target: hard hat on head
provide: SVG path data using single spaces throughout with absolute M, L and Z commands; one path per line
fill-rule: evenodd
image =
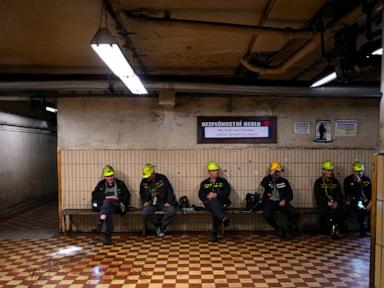
M 143 178 L 149 178 L 154 173 L 155 169 L 156 166 L 154 164 L 150 163 L 146 163 L 146 165 L 145 163 L 142 170 L 143 176 Z
M 352 168 L 354 172 L 360 172 L 364 171 L 364 166 L 362 162 L 360 161 L 356 161 L 354 162 L 353 163 Z
M 213 171 L 218 170 L 220 169 L 219 165 L 215 162 L 214 161 L 210 161 L 209 163 L 208 161 L 207 167 L 208 171 Z
M 271 172 L 280 171 L 278 172 L 282 171 L 282 166 L 279 162 L 275 161 L 274 161 L 270 163 L 269 167 L 269 171 Z
M 322 169 L 325 170 L 334 170 L 334 165 L 332 161 L 328 160 L 327 160 L 323 162 L 322 165 Z
M 113 166 L 107 165 L 105 167 L 104 165 L 103 171 L 103 175 L 104 177 L 113 176 L 115 173 L 113 168 L 111 167 Z

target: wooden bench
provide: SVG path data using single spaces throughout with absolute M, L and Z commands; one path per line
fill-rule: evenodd
M 71 232 L 73 231 L 72 226 L 73 220 L 73 216 L 95 216 L 99 215 L 99 212 L 96 212 L 90 209 L 65 209 L 61 211 L 60 215 L 62 226 L 62 231 L 66 233 L 67 232 Z M 127 214 L 119 217 L 126 217 L 126 215 L 142 215 L 142 210 L 138 209 L 130 209 Z M 142 227 L 144 227 L 144 219 L 143 222 Z
M 302 230 L 303 224 L 303 220 L 306 215 L 317 215 L 317 210 L 316 208 L 306 207 L 295 207 L 295 208 L 297 215 L 297 227 L 300 233 Z M 256 211 L 252 211 L 246 210 L 243 208 L 230 208 L 225 211 L 229 218 L 231 218 L 231 215 L 244 215 L 245 217 L 254 213 L 262 215 L 263 211 L 260 210 Z M 281 212 L 277 211 L 278 215 Z M 222 231 L 224 232 L 224 230 L 222 227 Z
M 72 225 L 74 216 L 95 216 L 99 215 L 99 212 L 96 212 L 90 209 L 65 209 L 61 211 L 60 215 L 62 223 L 62 229 L 64 233 L 70 232 L 74 231 Z M 119 217 L 129 217 L 130 215 L 134 215 L 141 216 L 142 234 L 146 236 L 147 228 L 147 222 L 142 215 L 142 209 L 130 209 L 126 214 Z M 198 215 L 207 214 L 207 217 L 210 213 L 204 210 L 200 211 L 182 211 L 178 210 L 176 217 L 186 215 L 191 216 Z M 164 213 L 161 211 L 156 211 L 156 215 L 161 215 Z M 119 216 L 118 214 L 115 216 Z
M 208 220 L 212 219 L 210 217 L 210 212 L 206 210 L 190 211 L 185 211 L 177 210 L 177 213 L 175 217 L 197 217 L 202 215 L 206 215 Z M 143 234 L 144 235 L 146 234 L 147 228 L 147 221 L 144 221 Z M 161 211 L 156 211 L 155 214 L 158 215 L 163 215 L 163 212 Z M 222 226 L 221 230 L 223 234 L 224 228 L 223 226 Z
M 72 232 L 73 216 L 88 216 L 92 215 L 96 216 L 100 213 L 95 212 L 90 209 L 65 209 L 59 214 L 61 215 L 62 227 L 63 232 Z M 303 220 L 306 215 L 310 215 L 317 214 L 316 208 L 296 208 L 298 216 L 297 222 L 298 228 L 301 233 L 302 227 Z M 254 212 L 242 209 L 243 208 L 230 208 L 225 211 L 229 218 L 231 218 L 231 215 L 244 215 L 245 217 L 248 215 L 258 214 L 262 215 L 263 211 L 258 211 Z M 130 209 L 126 215 L 121 217 L 129 217 L 130 215 L 134 215 L 141 218 L 142 235 L 146 235 L 147 229 L 147 223 L 142 216 L 142 209 Z M 176 217 L 193 217 L 197 215 L 202 215 L 206 214 L 208 217 L 210 214 L 207 210 L 196 211 L 182 211 L 178 210 Z M 163 214 L 162 211 L 157 211 L 156 214 L 159 215 Z M 221 229 L 224 234 L 224 228 L 222 225 Z

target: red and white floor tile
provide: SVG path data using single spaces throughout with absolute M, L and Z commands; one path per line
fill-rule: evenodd
M 13 218 L 0 224 L 0 287 L 98 287 L 102 288 L 115 287 L 181 287 L 289 287 L 368 287 L 370 242 L 368 238 L 359 238 L 354 234 L 347 234 L 342 240 L 334 241 L 323 235 L 303 234 L 290 241 L 282 241 L 274 235 L 266 233 L 226 233 L 219 243 L 210 243 L 208 233 L 171 233 L 162 239 L 149 235 L 145 237 L 138 234 L 116 233 L 113 237 L 114 244 L 110 246 L 101 245 L 100 235 L 90 233 L 61 235 L 54 232 L 57 219 L 48 206 L 41 206 L 36 210 Z M 26 231 L 23 237 L 13 237 L 12 228 Z M 32 237 L 36 231 L 47 231 L 47 237 Z M 28 226 L 28 220 L 35 224 Z

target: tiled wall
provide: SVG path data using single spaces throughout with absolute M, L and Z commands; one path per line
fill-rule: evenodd
M 384 156 L 380 155 L 382 156 L 378 156 L 376 169 L 377 173 L 377 189 L 376 212 L 376 232 L 375 255 L 375 287 L 380 288 L 384 288 L 384 208 L 383 204 L 384 196 Z
M 183 195 L 187 195 L 191 203 L 201 205 L 197 195 L 200 182 L 206 177 L 206 163 L 211 160 L 217 161 L 222 168 L 224 177 L 231 183 L 233 190 L 231 196 L 233 207 L 245 207 L 245 193 L 258 191 L 261 179 L 265 176 L 269 163 L 274 160 L 280 161 L 285 168 L 283 176 L 289 179 L 294 191 L 294 199 L 293 204 L 298 207 L 312 207 L 314 203 L 312 188 L 314 180 L 320 175 L 320 165 L 323 160 L 329 159 L 335 162 L 338 179 L 342 182 L 343 178 L 351 172 L 351 162 L 357 159 L 366 162 L 366 171 L 369 176 L 371 169 L 371 160 L 374 150 L 352 149 L 283 149 L 246 148 L 242 149 L 205 149 L 141 150 L 61 150 L 61 182 L 62 208 L 90 208 L 90 202 L 91 192 L 101 178 L 102 167 L 106 164 L 112 165 L 117 172 L 117 177 L 124 180 L 132 194 L 132 206 L 140 207 L 138 191 L 141 178 L 141 170 L 144 163 L 151 162 L 157 164 L 157 171 L 168 176 L 174 188 L 177 198 Z

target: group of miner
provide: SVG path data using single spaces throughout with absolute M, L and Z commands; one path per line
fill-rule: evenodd
M 360 237 L 368 236 L 369 231 L 369 218 L 371 203 L 371 179 L 364 174 L 364 164 L 360 161 L 353 162 L 351 174 L 345 178 L 343 188 L 335 176 L 335 168 L 332 161 L 327 160 L 322 163 L 321 167 L 322 175 L 315 180 L 313 189 L 321 230 L 335 239 L 341 238 L 341 229 L 343 222 L 349 214 L 355 213 L 359 228 Z M 297 211 L 291 203 L 294 197 L 294 193 L 288 180 L 280 175 L 285 171 L 279 162 L 273 161 L 269 166 L 267 175 L 262 179 L 260 186 L 263 190 L 262 205 L 263 216 L 278 236 L 284 239 L 292 239 L 298 233 L 297 224 Z M 145 163 L 142 169 L 142 178 L 139 192 L 142 205 L 142 211 L 144 219 L 152 224 L 157 236 L 164 237 L 168 227 L 172 222 L 177 213 L 177 202 L 172 185 L 166 176 L 156 172 L 156 166 L 151 163 Z M 104 225 L 103 244 L 112 244 L 112 234 L 114 230 L 113 214 L 124 213 L 129 209 L 131 194 L 123 181 L 115 177 L 115 170 L 109 164 L 103 168 L 103 179 L 97 185 L 92 194 L 92 203 L 94 210 L 99 211 L 100 216 L 93 230 L 95 232 L 101 232 Z M 231 186 L 226 179 L 220 176 L 220 167 L 214 160 L 207 163 L 208 178 L 201 182 L 198 195 L 205 208 L 212 215 L 212 229 L 211 242 L 217 242 L 219 238 L 220 227 L 227 227 L 231 221 L 226 214 L 226 210 L 231 203 L 230 198 Z M 279 211 L 287 218 L 286 225 L 279 224 L 275 217 L 275 211 Z M 156 211 L 162 211 L 161 216 L 157 215 Z

